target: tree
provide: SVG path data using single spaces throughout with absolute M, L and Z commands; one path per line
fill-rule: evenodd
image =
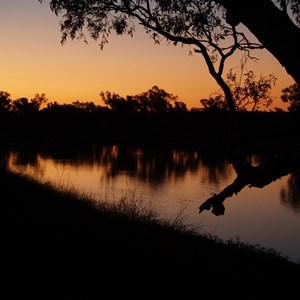
M 270 91 L 273 85 L 275 85 L 276 79 L 274 75 L 270 74 L 267 76 L 260 76 L 257 81 L 253 71 L 250 71 L 243 74 L 243 68 L 241 68 L 240 74 L 234 72 L 232 68 L 227 74 L 227 83 L 231 90 L 236 107 L 237 111 L 244 111 L 248 110 L 253 111 L 258 111 L 261 106 L 268 107 L 272 104 L 273 100 L 271 96 Z M 217 94 L 216 96 L 212 96 L 208 99 L 204 99 L 200 100 L 204 110 L 214 111 L 219 110 L 229 110 L 229 107 L 222 94 Z
M 266 47 L 279 61 L 299 85 L 300 81 L 300 63 L 298 58 L 300 47 L 299 43 L 300 37 L 299 23 L 300 0 L 250 0 L 244 1 L 222 0 L 215 1 L 209 0 L 172 0 L 168 1 L 162 0 L 120 0 L 116 1 L 108 0 L 51 0 L 50 5 L 51 9 L 58 15 L 63 12 L 63 20 L 61 24 L 62 42 L 69 38 L 73 39 L 77 37 L 85 39 L 84 29 L 87 29 L 93 39 L 99 40 L 102 48 L 108 41 L 109 35 L 114 31 L 118 34 L 134 34 L 135 23 L 142 25 L 153 38 L 155 43 L 159 43 L 162 37 L 175 44 L 181 43 L 190 46 L 196 53 L 200 53 L 203 57 L 210 73 L 223 90 L 229 109 L 235 112 L 236 106 L 230 90 L 222 76 L 226 60 L 238 50 L 246 52 L 249 57 L 254 58 L 251 54 L 251 50 Z M 236 26 L 242 22 L 257 38 L 262 44 L 250 41 L 243 31 L 239 32 Z
M 12 101 L 10 97 L 10 94 L 6 92 L 2 91 L 0 91 L 0 113 L 3 112 L 7 112 L 11 110 Z
M 23 97 L 12 101 L 12 109 L 14 112 L 21 113 L 32 113 L 40 111 L 40 110 L 44 104 L 48 101 L 45 94 L 43 92 L 40 96 L 40 94 L 35 94 L 34 98 L 33 98 L 29 100 L 27 98 Z
M 256 37 L 268 51 L 270 51 L 286 70 L 294 79 L 297 84 L 300 85 L 300 59 L 299 61 L 300 45 L 299 41 L 300 39 L 300 0 L 247 0 L 243 1 L 225 0 L 217 0 L 216 2 L 223 6 L 226 10 L 226 21 L 233 26 L 243 23 Z
M 109 108 L 115 111 L 124 112 L 131 112 L 140 113 L 146 115 L 153 115 L 162 113 L 166 113 L 174 111 L 179 112 L 186 112 L 187 110 L 185 103 L 178 101 L 177 96 L 168 93 L 164 90 L 157 87 L 158 86 L 154 86 L 149 90 L 137 95 L 131 96 L 127 96 L 124 98 L 117 94 L 108 92 L 101 92 L 100 95 L 104 103 L 109 106 Z
M 114 111 L 125 112 L 135 112 L 137 109 L 137 105 L 136 101 L 132 97 L 128 96 L 124 98 L 117 94 L 106 91 L 107 92 L 101 92 L 100 95 L 102 100 L 110 109 Z
M 289 103 L 290 105 L 288 108 L 289 111 L 296 111 L 300 112 L 300 89 L 298 85 L 296 84 L 294 84 L 282 90 L 281 100 L 286 103 Z
M 222 96 L 222 95 L 219 94 L 215 96 L 211 96 L 207 99 L 201 99 L 200 102 L 201 103 L 203 108 L 200 109 L 200 111 L 226 111 L 228 110 L 228 106 L 226 102 L 224 100 Z
M 167 113 L 173 111 L 175 106 L 177 111 L 180 109 L 185 109 L 185 105 L 181 102 L 177 100 L 177 96 L 171 95 L 173 94 L 168 93 L 164 90 L 157 87 L 158 86 L 154 86 L 149 90 L 133 97 L 137 103 L 138 111 L 144 114 L 150 114 L 150 115 L 162 113 Z
M 136 23 L 142 25 L 151 36 L 155 43 L 160 43 L 162 37 L 175 45 L 181 43 L 190 47 L 190 53 L 194 52 L 202 55 L 207 65 L 209 72 L 222 89 L 230 110 L 235 111 L 236 107 L 230 89 L 222 77 L 227 59 L 238 51 L 246 52 L 248 56 L 254 59 L 251 55 L 250 50 L 264 48 L 260 43 L 249 41 L 243 32 L 239 32 L 236 27 L 226 23 L 223 7 L 213 1 L 176 1 L 122 0 L 118 1 L 82 0 L 77 1 L 69 0 L 51 0 L 50 5 L 51 9 L 58 15 L 63 12 L 63 19 L 61 23 L 62 43 L 69 39 L 82 38 L 86 41 L 84 33 L 85 29 L 89 32 L 90 36 L 96 40 L 100 39 L 101 49 L 108 41 L 109 36 L 113 31 L 117 34 L 134 34 Z

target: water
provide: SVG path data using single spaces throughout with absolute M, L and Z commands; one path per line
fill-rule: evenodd
M 106 200 L 113 201 L 125 194 L 133 194 L 147 204 L 151 203 L 161 218 L 173 219 L 177 216 L 182 216 L 185 223 L 196 227 L 200 230 L 225 240 L 238 238 L 243 242 L 255 244 L 274 249 L 294 261 L 300 261 L 300 197 L 299 174 L 290 174 L 279 179 L 261 189 L 246 187 L 239 193 L 225 200 L 225 214 L 217 217 L 209 211 L 204 211 L 199 215 L 199 206 L 214 194 L 219 193 L 236 178 L 236 173 L 230 164 L 226 160 L 221 150 L 215 151 L 199 147 L 199 149 L 172 149 L 165 147 L 136 147 L 125 145 L 88 145 L 82 146 L 46 145 L 36 148 L 26 148 L 10 150 L 7 155 L 8 166 L 19 172 L 24 172 L 43 180 L 48 180 L 65 187 L 73 187 L 79 191 L 92 195 L 96 201 Z M 251 156 L 253 164 L 259 163 L 261 157 L 256 153 Z

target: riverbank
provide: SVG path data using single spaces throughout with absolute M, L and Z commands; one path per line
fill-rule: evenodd
M 179 223 L 167 224 L 157 219 L 153 210 L 145 210 L 121 201 L 110 207 L 104 206 L 95 207 L 85 195 L 77 195 L 75 190 L 58 191 L 49 185 L 40 183 L 29 178 L 1 170 L 0 175 L 2 204 L 4 208 L 5 229 L 5 244 L 6 280 L 14 287 L 9 289 L 9 296 L 5 299 L 16 299 L 16 295 L 21 293 L 22 297 L 45 299 L 99 299 L 106 296 L 110 299 L 115 297 L 165 297 L 197 295 L 201 298 L 209 294 L 210 298 L 229 297 L 233 299 L 268 299 L 275 296 L 279 297 L 290 298 L 299 290 L 297 286 L 300 273 L 300 265 L 290 262 L 272 250 L 237 242 L 225 242 L 203 235 L 197 234 L 190 228 L 186 228 Z

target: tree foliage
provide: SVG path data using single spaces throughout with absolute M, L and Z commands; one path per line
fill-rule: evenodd
M 25 97 L 22 97 L 12 101 L 12 109 L 14 112 L 21 113 L 32 113 L 40 111 L 40 110 L 44 104 L 48 101 L 45 94 L 43 93 L 41 94 L 35 94 L 34 98 L 33 98 L 29 100 Z
M 11 108 L 11 103 L 12 101 L 10 97 L 11 97 L 9 93 L 4 91 L 0 91 L 0 113 L 3 112 L 9 111 Z
M 235 104 L 238 111 L 256 111 L 261 110 L 262 106 L 265 108 L 269 107 L 273 101 L 270 91 L 275 84 L 277 78 L 272 74 L 265 76 L 261 75 L 257 80 L 253 71 L 249 71 L 243 74 L 243 68 L 241 68 L 241 73 L 235 72 L 232 68 L 227 74 L 227 79 L 226 81 L 232 93 Z M 209 111 L 224 110 L 229 110 L 228 104 L 225 100 L 224 94 L 210 95 L 209 99 L 201 99 L 200 102 L 203 106 L 203 110 Z
M 109 92 L 101 92 L 100 95 L 103 101 L 108 107 L 114 111 L 140 113 L 146 115 L 152 115 L 177 111 L 183 112 L 187 111 L 186 104 L 178 100 L 178 97 L 166 92 L 165 90 L 161 89 L 156 86 L 154 86 L 147 91 L 137 95 L 131 96 L 122 97 L 117 94 Z
M 239 76 L 231 70 L 227 75 L 227 81 L 232 91 L 233 95 L 236 105 L 239 110 L 247 110 L 255 111 L 260 110 L 261 106 L 268 107 L 272 104 L 273 100 L 271 96 L 270 91 L 275 84 L 277 78 L 272 74 L 265 76 L 261 75 L 256 81 L 256 77 L 253 71 L 246 72 L 246 73 Z M 243 79 L 243 83 L 241 83 Z
M 296 111 L 300 112 L 300 89 L 298 85 L 296 84 L 294 84 L 282 90 L 281 100 L 286 103 L 289 103 L 288 111 Z
M 14 100 L 11 99 L 11 95 L 7 92 L 3 91 L 0 91 L 0 112 L 4 113 L 11 112 L 23 114 L 26 113 L 32 113 L 40 111 L 45 104 L 47 103 L 48 99 L 47 99 L 45 94 L 44 93 L 40 94 L 35 94 L 33 98 L 29 100 L 28 98 L 24 97 L 19 98 Z

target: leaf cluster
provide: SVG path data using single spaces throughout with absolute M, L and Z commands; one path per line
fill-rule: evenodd
M 100 40 L 100 47 L 102 48 L 108 43 L 108 39 L 111 33 L 133 35 L 137 24 L 142 25 L 153 39 L 155 43 L 160 43 L 162 37 L 168 41 L 175 44 L 180 43 L 194 46 L 201 52 L 208 48 L 222 56 L 222 51 L 231 51 L 233 48 L 242 50 L 260 47 L 261 45 L 249 42 L 242 33 L 238 33 L 235 28 L 226 23 L 225 12 L 223 7 L 214 1 L 208 0 L 172 0 L 168 1 L 164 0 L 82 0 L 50 0 L 50 8 L 58 15 L 62 17 L 61 25 L 62 39 L 62 44 L 69 38 L 83 38 L 87 43 L 86 32 L 95 40 Z M 216 59 L 216 54 L 214 54 L 212 59 Z M 222 42 L 227 39 L 226 43 Z
M 231 91 L 236 107 L 238 111 L 257 111 L 261 110 L 261 106 L 268 107 L 272 104 L 273 100 L 270 91 L 275 84 L 277 78 L 272 74 L 265 76 L 261 75 L 257 80 L 253 71 L 249 71 L 245 73 L 241 72 L 240 74 L 232 69 L 227 73 L 227 84 Z M 229 110 L 229 108 L 224 95 L 222 94 L 217 94 L 209 97 L 209 99 L 201 99 L 200 102 L 203 106 L 205 110 Z

